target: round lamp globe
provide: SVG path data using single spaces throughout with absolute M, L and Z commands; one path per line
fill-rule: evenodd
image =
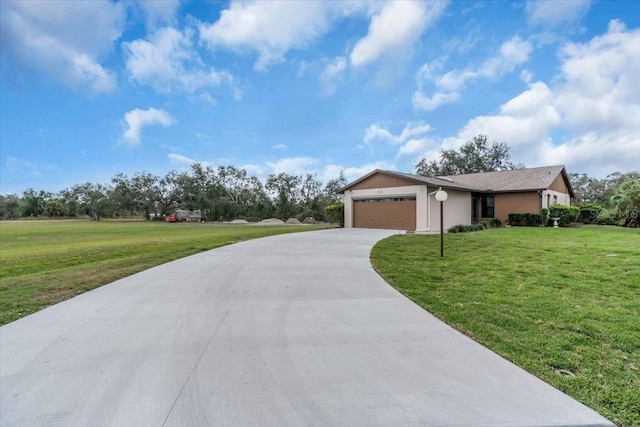
M 440 190 L 435 193 L 435 199 L 440 202 L 443 202 L 447 200 L 448 196 L 447 192 L 443 190 Z

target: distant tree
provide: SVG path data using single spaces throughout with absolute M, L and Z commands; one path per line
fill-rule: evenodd
M 274 214 L 274 206 L 271 200 L 268 196 L 263 184 L 261 183 L 259 179 L 254 176 L 250 178 L 250 189 L 248 190 L 247 209 L 245 215 L 247 220 L 258 220 L 272 217 Z
M 213 167 L 204 165 L 200 163 L 193 163 L 191 166 L 191 173 L 184 179 L 183 183 L 182 206 L 188 209 L 197 209 L 208 214 L 209 219 L 218 220 L 220 216 L 220 211 L 215 203 L 222 195 L 224 191 L 219 182 L 216 171 Z
M 520 169 L 524 168 L 524 165 L 511 162 L 511 148 L 504 142 L 493 142 L 489 144 L 487 136 L 480 134 L 464 144 L 459 151 L 453 150 L 440 150 L 440 160 L 427 161 L 426 159 L 420 160 L 416 166 L 417 173 L 424 176 L 442 176 L 503 170 Z
M 64 216 L 64 205 L 60 199 L 51 199 L 46 202 L 44 208 L 44 214 L 50 218 L 58 218 Z
M 636 227 L 640 226 L 640 173 L 636 172 L 632 173 L 626 174 L 626 178 L 617 187 L 614 196 L 612 196 L 611 200 L 615 208 L 618 212 L 618 216 L 622 217 L 624 226 Z
M 639 172 L 631 172 L 623 174 L 619 172 L 615 172 L 602 179 L 593 178 L 586 175 L 587 174 L 570 173 L 569 176 L 575 195 L 573 204 L 579 206 L 586 203 L 590 204 L 594 203 L 607 208 L 614 208 L 612 198 L 621 184 L 631 179 L 637 179 Z
M 277 175 L 272 174 L 267 179 L 265 188 L 272 197 L 278 217 L 285 220 L 297 214 L 297 207 L 300 197 L 299 187 L 302 181 L 302 177 L 294 175 L 290 175 L 285 173 L 281 173 Z
M 44 207 L 47 200 L 52 196 L 51 193 L 46 192 L 41 190 L 37 191 L 31 188 L 29 188 L 23 192 L 21 200 L 21 216 L 25 217 L 29 217 L 31 216 L 36 217 L 44 213 Z
M 157 202 L 160 197 L 159 183 L 160 177 L 147 172 L 138 172 L 131 178 L 130 183 L 133 198 L 136 202 L 137 206 L 144 212 L 144 215 L 147 220 L 151 219 L 152 214 L 154 218 L 159 218 Z
M 133 182 L 124 174 L 120 173 L 113 177 L 111 181 L 113 188 L 110 194 L 110 197 L 116 211 L 127 216 L 133 216 L 136 210 L 141 204 Z
M 6 195 L 0 195 L 0 216 L 4 219 L 11 219 L 19 216 L 20 199 L 18 195 L 12 194 Z
M 341 196 L 338 192 L 339 190 L 347 185 L 347 181 L 344 174 L 344 171 L 341 171 L 338 177 L 330 180 L 326 183 L 323 191 L 324 205 L 330 205 L 337 201 L 343 200 Z
M 63 190 L 58 193 L 58 200 L 62 203 L 63 207 L 63 216 L 70 218 L 75 218 L 79 214 L 80 208 L 78 196 L 72 187 Z
M 301 180 L 300 187 L 301 216 L 308 217 L 312 217 L 317 220 L 323 220 L 325 215 L 324 212 L 324 206 L 321 206 L 323 193 L 322 188 L 322 183 L 316 179 L 314 175 L 307 173 Z
M 177 207 L 181 201 L 182 191 L 182 183 L 186 175 L 184 172 L 170 171 L 159 181 L 159 186 L 160 196 L 157 202 L 158 210 L 161 218 L 167 215 Z
M 96 184 L 87 182 L 87 183 L 77 185 L 73 187 L 73 189 L 78 198 L 80 207 L 94 220 L 99 221 L 101 218 L 108 203 L 109 199 L 108 200 L 109 187 L 102 184 Z
M 246 170 L 241 168 L 237 168 L 233 166 L 219 166 L 217 174 L 218 181 L 224 190 L 226 203 L 228 210 L 225 216 L 229 218 L 245 217 L 248 210 L 248 201 L 250 197 L 250 193 L 254 184 L 252 180 L 248 175 Z

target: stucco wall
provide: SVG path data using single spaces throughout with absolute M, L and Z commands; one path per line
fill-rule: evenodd
M 462 191 L 446 189 L 448 196 L 447 200 L 443 203 L 444 207 L 444 228 L 445 232 L 449 228 L 455 225 L 462 224 L 466 225 L 471 224 L 471 193 Z M 424 231 L 440 231 L 440 203 L 435 200 L 435 195 L 431 194 L 430 199 L 431 223 L 429 229 Z M 436 190 L 430 187 L 430 193 Z
M 537 191 L 536 192 L 516 193 L 504 193 L 495 195 L 495 217 L 503 221 L 503 222 L 507 220 L 510 213 L 540 213 L 542 205 L 541 198 Z

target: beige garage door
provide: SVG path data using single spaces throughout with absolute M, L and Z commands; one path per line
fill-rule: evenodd
M 365 228 L 377 228 L 407 230 L 416 230 L 416 201 L 415 197 L 407 197 L 405 198 L 371 199 L 359 200 L 353 200 L 353 223 L 354 227 Z

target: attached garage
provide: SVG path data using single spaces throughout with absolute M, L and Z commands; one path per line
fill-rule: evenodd
M 413 231 L 420 233 L 439 230 L 439 222 L 431 220 L 438 217 L 440 213 L 440 206 L 433 197 L 438 188 L 445 188 L 449 195 L 444 222 L 446 227 L 458 224 L 470 223 L 471 193 L 465 188 L 461 188 L 450 180 L 418 176 L 410 174 L 381 170 L 375 170 L 339 190 L 344 196 L 344 223 L 346 228 L 371 228 Z
M 377 198 L 355 199 L 352 201 L 353 205 L 353 226 L 360 228 L 374 228 L 408 230 L 416 230 L 416 197 L 401 197 L 399 198 Z

